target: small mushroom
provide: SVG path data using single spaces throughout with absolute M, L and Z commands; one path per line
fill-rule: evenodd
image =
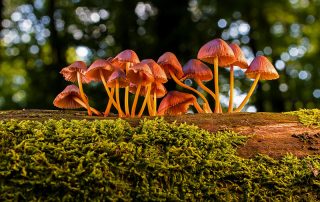
M 107 81 L 106 81 L 112 73 L 113 72 L 113 68 L 109 61 L 107 60 L 102 59 L 98 59 L 93 62 L 87 70 L 85 74 L 86 78 L 90 81 L 102 81 L 103 84 L 109 98 L 109 100 L 106 109 L 104 113 L 105 116 L 108 116 L 110 110 L 109 103 L 112 103 L 115 107 L 120 115 L 122 113 L 121 110 L 122 109 L 119 109 L 113 97 L 114 91 L 113 89 L 111 93 L 110 90 L 107 85 Z
M 164 70 L 166 73 L 168 78 L 172 78 L 178 85 L 192 91 L 197 94 L 203 99 L 206 104 L 207 102 L 206 98 L 200 93 L 200 92 L 193 88 L 185 84 L 179 80 L 179 79 L 183 77 L 184 73 L 183 72 L 182 67 L 180 63 L 174 54 L 170 52 L 167 52 L 160 56 L 157 62 Z M 205 111 L 207 112 L 211 112 L 211 110 L 209 111 Z
M 243 52 L 242 51 L 241 49 L 237 44 L 233 43 L 231 44 L 229 44 L 235 56 L 236 60 L 230 67 L 230 96 L 229 101 L 228 112 L 232 112 L 233 110 L 233 101 L 234 83 L 234 66 L 237 66 L 241 68 L 242 69 L 246 69 L 248 68 L 248 64 Z
M 114 65 L 118 65 L 122 68 L 124 65 L 125 67 L 125 72 L 127 75 L 129 67 L 140 62 L 140 61 L 136 53 L 132 50 L 127 49 L 119 53 L 113 60 Z M 129 86 L 125 87 L 125 112 L 128 117 L 130 115 L 129 102 Z
M 187 111 L 190 105 L 194 105 L 194 106 L 199 113 L 202 113 L 202 110 L 198 103 L 197 104 L 196 98 L 194 95 L 177 91 L 170 91 L 163 99 L 160 104 L 159 107 L 158 111 L 158 115 L 178 115 L 185 114 Z
M 91 116 L 92 114 L 91 109 L 89 105 L 89 102 L 83 90 L 82 83 L 88 83 L 88 81 L 86 77 L 85 78 L 85 73 L 87 69 L 86 64 L 82 61 L 77 61 L 68 66 L 63 68 L 60 72 L 67 81 L 76 82 L 78 82 L 78 85 L 80 90 L 80 94 L 83 101 L 86 105 L 87 111 L 88 109 L 88 115 Z
M 141 63 L 139 63 L 132 66 L 132 67 L 128 69 L 127 75 L 127 79 L 131 81 L 130 82 L 137 85 L 137 88 L 136 93 L 134 99 L 133 105 L 132 106 L 131 117 L 134 117 L 135 115 L 135 111 L 138 99 L 140 92 L 141 86 L 147 86 L 151 84 L 154 80 L 153 74 L 152 73 L 148 65 Z M 150 98 L 147 96 L 144 98 L 148 100 Z
M 220 108 L 219 88 L 218 79 L 218 66 L 222 67 L 226 67 L 233 63 L 235 61 L 235 57 L 233 52 L 232 50 L 226 42 L 221 39 L 213 39 L 202 46 L 198 52 L 197 58 L 201 60 L 214 65 L 214 85 L 216 97 L 215 108 L 215 112 L 220 112 L 219 108 Z
M 253 92 L 259 80 L 271 80 L 278 79 L 279 75 L 274 67 L 270 61 L 264 56 L 257 56 L 251 63 L 245 73 L 248 78 L 253 79 L 254 79 L 254 81 L 247 95 L 239 106 L 235 111 L 236 112 L 240 112 L 243 108 L 249 99 Z
M 81 108 L 81 107 L 85 108 L 87 107 L 85 103 L 83 101 L 81 97 L 80 92 L 78 87 L 74 85 L 68 85 L 62 92 L 57 95 L 53 102 L 54 106 L 65 109 L 74 109 Z M 95 109 L 91 107 L 91 111 L 97 115 L 101 115 L 101 113 Z

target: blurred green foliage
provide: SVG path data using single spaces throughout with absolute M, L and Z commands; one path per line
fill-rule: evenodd
M 59 73 L 60 69 L 77 59 L 85 60 L 88 65 L 95 59 L 113 56 L 122 50 L 129 48 L 135 50 L 141 59 L 148 58 L 157 59 L 164 51 L 171 51 L 175 53 L 183 64 L 191 58 L 195 58 L 198 50 L 203 44 L 214 38 L 220 37 L 229 42 L 236 42 L 240 44 L 250 62 L 256 55 L 264 54 L 270 58 L 280 73 L 280 80 L 261 82 L 248 107 L 247 111 L 287 111 L 300 108 L 320 108 L 320 101 L 320 68 L 319 54 L 320 34 L 320 0 L 286 0 L 252 1 L 242 0 L 237 1 L 197 0 L 182 1 L 158 0 L 145 1 L 103 0 L 37 0 L 33 1 L 19 0 L 2 0 L 0 4 L 1 19 L 0 64 L 0 109 L 21 108 L 53 108 L 52 102 L 54 98 L 67 84 Z M 92 101 L 94 106 L 103 108 L 106 102 L 106 95 L 103 91 L 101 84 L 89 84 L 85 89 Z M 234 103 L 239 103 L 252 82 L 246 78 L 241 70 L 237 70 L 235 74 L 238 78 L 235 83 L 237 99 Z M 220 81 L 223 103 L 228 103 L 228 70 L 221 70 L 221 77 Z M 174 82 L 167 83 L 168 90 L 175 88 Z M 208 86 L 213 87 L 212 82 L 208 82 Z

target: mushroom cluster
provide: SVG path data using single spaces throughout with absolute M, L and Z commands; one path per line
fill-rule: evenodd
M 141 117 L 147 107 L 149 116 L 164 115 L 174 115 L 185 114 L 192 104 L 198 113 L 222 113 L 223 111 L 220 103 L 219 94 L 218 67 L 230 67 L 230 93 L 229 104 L 227 112 L 240 112 L 248 101 L 254 90 L 259 80 L 272 80 L 280 77 L 271 62 L 265 56 L 256 56 L 249 66 L 247 61 L 240 47 L 236 43 L 228 44 L 221 39 L 213 39 L 202 46 L 199 51 L 196 59 L 190 59 L 183 67 L 173 52 L 167 52 L 160 56 L 156 63 L 153 59 L 145 59 L 140 61 L 136 53 L 132 50 L 124 50 L 114 57 L 103 59 L 98 59 L 91 64 L 88 69 L 85 63 L 81 61 L 77 61 L 68 66 L 63 68 L 60 72 L 66 80 L 77 83 L 78 87 L 74 84 L 66 87 L 55 99 L 53 105 L 59 108 L 71 109 L 84 107 L 87 111 L 90 117 L 93 113 L 98 116 L 103 115 L 108 116 L 112 107 L 116 109 L 119 117 Z M 104 114 L 89 106 L 89 100 L 83 90 L 82 85 L 90 82 L 102 82 L 108 98 Z M 238 107 L 235 110 L 233 102 L 234 76 L 234 65 L 246 70 L 245 75 L 250 79 L 255 79 L 247 95 Z M 215 104 L 214 108 L 210 106 L 206 97 L 198 90 L 184 83 L 184 79 L 192 79 L 202 89 L 211 96 Z M 167 92 L 164 85 L 169 79 L 173 79 L 176 84 L 192 92 L 187 93 L 176 91 Z M 204 83 L 214 79 L 214 90 L 209 89 Z M 136 113 L 139 96 L 144 97 L 139 112 Z M 129 93 L 134 94 L 134 98 L 130 109 Z M 124 98 L 120 99 L 120 89 L 124 87 Z M 198 96 L 203 100 L 202 105 L 199 104 L 194 94 Z M 213 71 L 204 63 L 213 64 Z M 163 98 L 158 108 L 157 103 L 159 98 Z

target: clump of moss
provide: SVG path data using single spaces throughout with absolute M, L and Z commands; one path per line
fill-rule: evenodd
M 50 120 L 42 123 L 35 121 L 0 121 L 0 201 L 11 200 L 44 201 L 78 200 L 133 201 L 206 201 L 210 200 L 225 201 L 239 200 L 243 201 L 254 200 L 320 200 L 320 180 L 316 174 L 320 168 L 320 157 L 309 157 L 302 160 L 290 155 L 280 160 L 275 160 L 265 156 L 258 156 L 252 159 L 244 159 L 236 155 L 237 146 L 245 142 L 246 137 L 240 136 L 233 132 L 219 132 L 214 134 L 196 127 L 184 124 L 168 123 L 162 119 L 144 120 L 135 128 L 131 127 L 125 120 L 117 120 L 82 121 Z
M 284 113 L 286 114 L 298 116 L 300 122 L 305 125 L 308 126 L 313 126 L 320 127 L 320 109 L 301 109 L 297 111 L 287 112 Z

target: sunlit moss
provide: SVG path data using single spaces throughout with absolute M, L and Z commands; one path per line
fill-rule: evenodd
M 236 155 L 236 150 L 238 146 L 244 143 L 247 138 L 230 131 L 213 133 L 191 125 L 171 123 L 166 122 L 162 119 L 148 120 L 142 120 L 137 127 L 133 127 L 126 121 L 119 119 L 90 121 L 84 120 L 50 120 L 45 122 L 29 121 L 0 121 L 0 201 L 12 200 L 39 201 L 83 200 L 130 201 L 252 201 L 290 201 L 294 200 L 315 201 L 320 197 L 320 181 L 317 173 L 320 168 L 320 158 L 316 157 L 301 159 L 288 155 L 281 160 L 277 160 L 264 156 L 258 156 L 252 159 L 244 159 Z
M 299 117 L 299 121 L 303 124 L 307 126 L 313 126 L 320 127 L 320 109 L 301 109 L 297 111 L 287 112 L 285 112 L 285 114 L 294 115 Z

